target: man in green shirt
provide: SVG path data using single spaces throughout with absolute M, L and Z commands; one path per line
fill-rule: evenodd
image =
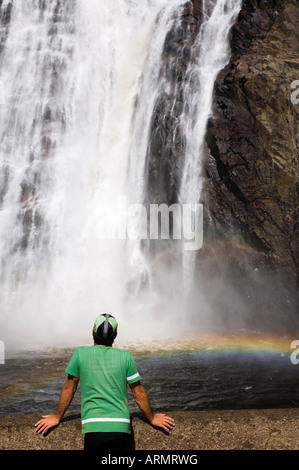
M 68 378 L 62 390 L 56 414 L 43 416 L 41 420 L 36 423 L 36 432 L 45 434 L 52 428 L 59 425 L 73 398 L 80 379 L 81 387 L 81 407 L 82 431 L 84 435 L 84 450 L 93 450 L 132 449 L 130 436 L 131 432 L 130 415 L 128 403 L 127 384 L 131 389 L 135 400 L 141 410 L 152 425 L 161 428 L 166 431 L 172 430 L 174 426 L 174 420 L 166 415 L 153 412 L 147 393 L 140 381 L 141 380 L 135 361 L 130 351 L 113 348 L 113 343 L 117 335 L 117 320 L 109 314 L 100 314 L 94 324 L 93 331 L 94 345 L 89 347 L 78 347 L 75 351 L 66 370 Z

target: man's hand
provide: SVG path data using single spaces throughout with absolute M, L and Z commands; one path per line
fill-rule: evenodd
M 173 430 L 174 426 L 175 426 L 174 421 L 171 417 L 166 416 L 165 414 L 155 413 L 151 421 L 151 424 L 154 426 L 159 427 L 163 429 L 168 432 L 172 430 Z
M 60 423 L 60 419 L 55 415 L 46 415 L 42 417 L 42 419 L 35 424 L 36 430 L 36 432 L 43 435 L 48 432 L 51 428 L 58 426 Z
M 42 416 L 42 419 L 35 424 L 37 434 L 38 433 L 42 433 L 43 435 L 52 428 L 58 426 L 62 419 L 72 400 L 77 388 L 79 382 L 79 378 L 68 374 L 68 378 L 64 385 L 62 389 L 58 406 L 55 415 L 46 415 Z
M 145 389 L 142 385 L 140 381 L 130 384 L 131 389 L 136 402 L 140 409 L 144 414 L 149 421 L 153 426 L 161 428 L 168 432 L 174 428 L 174 420 L 164 414 L 158 413 L 154 413 L 151 406 L 149 398 Z

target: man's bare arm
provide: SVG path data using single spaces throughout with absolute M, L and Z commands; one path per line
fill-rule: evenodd
M 170 417 L 166 416 L 165 414 L 159 413 L 154 413 L 151 406 L 149 398 L 145 389 L 142 385 L 140 381 L 130 384 L 133 395 L 138 406 L 145 416 L 153 426 L 156 426 L 161 428 L 168 432 L 174 428 L 174 420 Z
M 58 406 L 55 415 L 46 415 L 42 417 L 42 419 L 35 424 L 36 432 L 44 434 L 50 429 L 54 427 L 59 425 L 65 413 L 70 405 L 77 388 L 79 382 L 79 378 L 74 376 L 68 375 L 68 378 L 64 385 L 62 389 Z

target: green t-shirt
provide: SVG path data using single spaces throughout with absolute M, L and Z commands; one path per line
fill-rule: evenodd
M 82 433 L 93 432 L 121 432 L 130 433 L 130 415 L 128 403 L 128 399 L 127 384 L 133 383 L 140 380 L 140 376 L 137 370 L 136 364 L 131 352 L 110 347 L 97 345 L 86 347 L 78 347 L 75 351 L 66 370 L 67 373 L 80 378 L 81 390 L 81 403 Z

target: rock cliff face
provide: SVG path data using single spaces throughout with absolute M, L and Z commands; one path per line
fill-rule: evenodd
M 171 204 L 177 202 L 179 186 L 184 163 L 185 149 L 185 139 L 184 130 L 180 120 L 182 116 L 184 103 L 184 91 L 188 83 L 188 68 L 192 62 L 197 60 L 193 47 L 202 22 L 202 1 L 193 3 L 188 1 L 178 13 L 177 21 L 167 35 L 163 52 L 163 61 L 160 76 L 161 89 L 153 112 L 151 126 L 151 135 L 147 158 L 148 178 L 148 198 L 150 202 Z
M 232 57 L 230 63 L 218 77 L 215 90 L 214 117 L 210 120 L 206 139 L 209 150 L 205 164 L 206 178 L 204 201 L 209 213 L 208 234 L 213 226 L 215 244 L 227 253 L 226 261 L 233 265 L 237 272 L 242 267 L 244 273 L 251 271 L 250 278 L 246 280 L 246 289 L 251 290 L 258 301 L 256 307 L 263 305 L 270 312 L 277 309 L 288 320 L 297 310 L 297 291 L 299 284 L 299 162 L 298 154 L 299 144 L 298 112 L 299 106 L 292 98 L 292 83 L 299 79 L 298 38 L 299 5 L 294 1 L 263 1 L 245 0 L 237 22 L 232 31 Z
M 213 312 L 222 312 L 221 318 L 238 326 L 240 316 L 253 326 L 257 324 L 268 329 L 277 325 L 279 331 L 297 328 L 299 321 L 298 295 L 299 277 L 299 161 L 298 154 L 299 144 L 298 119 L 299 105 L 292 102 L 292 83 L 299 78 L 298 37 L 299 7 L 295 1 L 275 0 L 244 0 L 240 14 L 231 34 L 232 57 L 228 66 L 219 74 L 215 88 L 213 119 L 209 121 L 206 139 L 207 147 L 204 169 L 205 184 L 202 198 L 205 212 L 204 246 L 198 255 L 197 284 L 202 286 Z M 197 58 L 192 56 L 192 47 L 202 21 L 202 0 L 194 0 L 185 4 L 180 20 L 166 38 L 164 53 L 165 92 L 161 94 L 153 115 L 151 141 L 148 156 L 148 192 L 150 201 L 171 203 L 176 202 L 185 149 L 184 133 L 179 125 L 182 108 L 182 90 L 186 85 L 188 65 Z

